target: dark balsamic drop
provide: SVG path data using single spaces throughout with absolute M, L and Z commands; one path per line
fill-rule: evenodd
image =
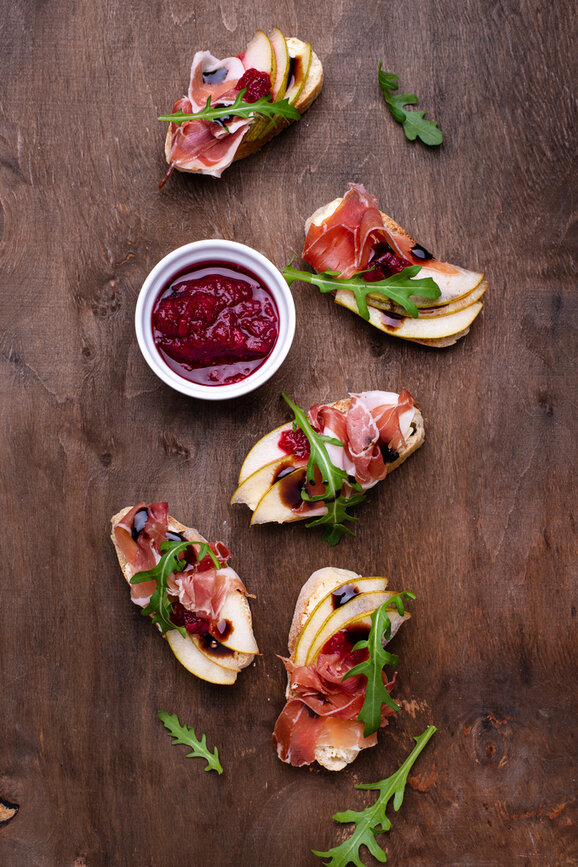
M 145 527 L 148 516 L 148 509 L 144 508 L 137 512 L 134 518 L 133 523 L 132 533 L 131 534 L 134 541 L 137 541 L 139 535 Z
M 222 83 L 225 79 L 227 75 L 227 69 L 224 67 L 213 70 L 205 71 L 202 74 L 203 79 L 203 83 L 208 84 L 218 84 Z
M 433 255 L 422 246 L 417 243 L 411 250 L 412 255 L 416 258 L 422 260 L 428 260 L 433 259 Z
M 233 630 L 233 626 L 232 622 L 226 619 L 220 619 L 216 625 L 215 630 L 218 634 L 220 639 L 224 640 L 229 637 Z
M 167 540 L 174 541 L 182 542 L 185 541 L 180 533 L 175 532 L 171 531 L 167 531 Z
M 198 636 L 201 644 L 207 652 L 214 656 L 233 656 L 233 651 L 223 645 L 208 632 Z
M 301 470 L 293 472 L 282 477 L 279 481 L 279 496 L 284 505 L 291 509 L 295 510 L 303 504 L 301 493 L 304 487 L 306 479 L 306 474 L 305 467 Z
M 273 482 L 277 481 L 289 475 L 296 470 L 292 463 L 288 463 L 286 464 L 281 464 L 277 469 L 274 477 Z
M 332 603 L 334 610 L 344 605 L 357 595 L 359 595 L 359 591 L 356 586 L 349 584 L 337 589 L 338 590 L 332 593 Z
M 383 459 L 386 464 L 395 462 L 399 457 L 399 453 L 385 444 L 380 443 L 379 445 L 382 455 Z

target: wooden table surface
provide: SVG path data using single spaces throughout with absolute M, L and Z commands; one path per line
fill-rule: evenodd
M 2 581 L 0 799 L 19 808 L 0 812 L 1 865 L 320 865 L 310 850 L 337 845 L 348 829 L 331 821 L 335 811 L 366 806 L 373 798 L 353 786 L 391 775 L 429 722 L 440 729 L 414 768 L 402 808 L 382 841 L 393 865 L 553 865 L 578 863 L 575 827 L 575 599 L 572 592 L 572 363 L 576 296 L 571 267 L 572 48 L 575 44 L 569 4 L 521 0 L 451 0 L 359 5 L 349 0 L 294 1 L 273 11 L 264 0 L 68 3 L 20 1 L 5 4 L 0 27 L 0 257 L 5 531 Z M 190 400 L 156 380 L 138 352 L 133 323 L 136 298 L 146 274 L 167 252 L 188 241 L 219 236 L 253 245 L 281 267 L 302 250 L 304 218 L 345 190 L 349 181 L 363 182 L 389 214 L 440 258 L 487 272 L 491 287 L 470 334 L 451 349 L 434 350 L 385 336 L 303 283 L 293 285 L 298 329 L 288 360 L 270 382 L 245 399 L 219 404 Z M 390 576 L 390 587 L 415 591 L 414 617 L 395 640 L 402 710 L 374 747 L 340 774 L 283 765 L 271 746 L 271 730 L 282 706 L 285 676 L 281 661 L 296 595 L 309 573 L 325 564 Z M 367 389 L 398 390 L 406 386 L 422 406 L 427 430 L 426 445 L 358 508 L 357 536 L 331 549 L 303 525 L 249 527 L 249 510 L 228 505 L 245 452 L 261 434 L 288 419 L 282 390 L 304 407 Z M 234 565 L 253 594 L 254 626 L 262 654 L 232 688 L 212 686 L 189 675 L 130 600 L 109 539 L 109 516 L 127 504 L 166 498 L 174 516 L 231 546 Z M 325 90 L 303 120 L 252 157 L 232 166 L 220 181 L 176 173 L 162 192 L 164 126 L 155 119 L 186 89 L 193 51 L 208 47 L 218 56 L 239 53 L 257 28 L 273 27 L 311 42 L 325 65 Z M 409 142 L 383 105 L 376 78 L 379 60 L 441 125 L 446 139 L 438 150 Z M 172 744 L 157 718 L 158 708 L 176 713 L 219 747 L 225 774 L 209 774 Z

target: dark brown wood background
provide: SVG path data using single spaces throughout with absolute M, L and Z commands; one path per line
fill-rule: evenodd
M 403 806 L 384 842 L 392 865 L 553 865 L 577 863 L 573 774 L 576 664 L 571 562 L 574 549 L 571 485 L 575 289 L 571 267 L 572 68 L 575 43 L 569 4 L 530 0 L 429 0 L 381 4 L 296 0 L 276 9 L 262 1 L 4 2 L 0 26 L 0 252 L 4 492 L 0 797 L 20 809 L 0 830 L 2 865 L 316 865 L 311 849 L 334 846 L 346 833 L 330 815 L 372 801 L 353 787 L 391 774 L 429 722 L 440 729 L 415 767 Z M 317 207 L 344 192 L 348 181 L 364 182 L 387 212 L 441 258 L 488 272 L 491 288 L 469 336 L 451 349 L 435 351 L 386 337 L 303 284 L 293 286 L 298 322 L 295 343 L 282 370 L 255 395 L 222 405 L 194 402 L 160 384 L 139 355 L 133 327 L 135 300 L 147 272 L 169 250 L 191 240 L 220 236 L 254 245 L 281 267 L 302 248 L 304 219 Z M 341 774 L 284 766 L 271 748 L 271 730 L 283 702 L 284 674 L 280 661 L 297 592 L 311 571 L 328 564 L 391 577 L 391 587 L 415 590 L 414 618 L 396 640 L 403 710 L 378 743 Z M 289 417 L 279 394 L 285 389 L 304 407 L 357 390 L 409 388 L 424 409 L 427 444 L 360 507 L 357 537 L 330 549 L 303 526 L 249 528 L 249 510 L 227 506 L 243 456 L 258 436 Z M 130 600 L 108 537 L 110 514 L 140 499 L 168 499 L 172 515 L 231 546 L 234 564 L 253 594 L 254 625 L 263 656 L 231 688 L 217 688 L 189 676 Z M 234 165 L 220 181 L 176 174 L 162 192 L 164 127 L 155 120 L 186 88 L 192 54 L 201 47 L 223 56 L 241 51 L 256 28 L 275 26 L 312 43 L 326 67 L 324 92 L 305 118 L 255 156 Z M 379 59 L 412 91 L 446 134 L 440 150 L 409 143 L 384 107 L 375 79 Z M 219 778 L 172 744 L 156 716 L 158 708 L 177 713 L 219 746 L 225 771 Z

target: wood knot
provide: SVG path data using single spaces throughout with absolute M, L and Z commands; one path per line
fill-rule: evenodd
M 120 295 L 117 291 L 118 280 L 115 278 L 110 278 L 96 294 L 92 302 L 91 307 L 93 314 L 100 318 L 107 318 L 113 315 L 121 308 L 122 304 Z
M 19 809 L 19 805 L 0 798 L 0 826 L 5 825 L 15 817 Z
M 538 390 L 538 404 L 544 414 L 550 417 L 554 415 L 554 408 L 552 400 L 546 389 L 543 387 Z
M 174 435 L 169 436 L 169 435 L 163 432 L 162 439 L 162 443 L 165 453 L 170 456 L 180 457 L 185 460 L 189 459 L 191 455 L 190 450 L 180 442 L 178 440 Z
M 510 737 L 510 732 L 508 728 L 509 720 L 498 720 L 491 712 L 477 720 L 471 728 L 475 761 L 480 764 L 490 767 L 502 768 L 508 761 L 508 749 Z

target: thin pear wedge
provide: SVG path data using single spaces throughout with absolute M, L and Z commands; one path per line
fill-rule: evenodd
M 386 312 L 373 307 L 369 307 L 370 323 L 375 327 L 392 336 L 407 339 L 436 339 L 449 337 L 467 329 L 478 315 L 483 306 L 481 302 L 477 302 L 453 314 L 430 318 L 418 318 L 404 317 L 399 319 L 399 325 L 392 327 L 392 319 Z M 360 316 L 354 294 L 351 291 L 340 289 L 335 293 L 335 302 Z
M 311 643 L 306 655 L 306 664 L 313 663 L 324 646 L 335 633 L 343 629 L 350 631 L 360 627 L 365 617 L 369 625 L 371 614 L 385 602 L 396 595 L 395 591 L 375 591 L 360 594 L 347 605 L 337 609 L 328 616 L 322 625 Z M 395 635 L 402 623 L 412 615 L 406 613 L 402 617 L 394 606 L 388 613 L 391 623 L 391 639 Z
M 294 470 L 307 465 L 307 459 L 297 458 L 291 454 L 265 465 L 250 475 L 237 489 L 231 498 L 230 505 L 239 504 L 245 504 L 252 510 L 256 509 L 259 502 L 276 481 Z
M 176 658 L 185 668 L 196 676 L 206 681 L 221 685 L 232 685 L 236 681 L 238 670 L 227 669 L 208 658 L 206 654 L 202 653 L 197 645 L 189 636 L 183 637 L 178 630 L 173 630 L 166 633 L 166 637 L 170 647 Z
M 353 580 L 350 579 L 334 587 L 315 607 L 305 622 L 299 635 L 292 658 L 296 665 L 305 665 L 309 651 L 318 633 L 332 613 L 337 610 L 341 610 L 345 613 L 346 608 L 349 612 L 352 601 L 363 594 L 374 592 L 385 592 L 389 579 L 382 577 L 359 577 Z

